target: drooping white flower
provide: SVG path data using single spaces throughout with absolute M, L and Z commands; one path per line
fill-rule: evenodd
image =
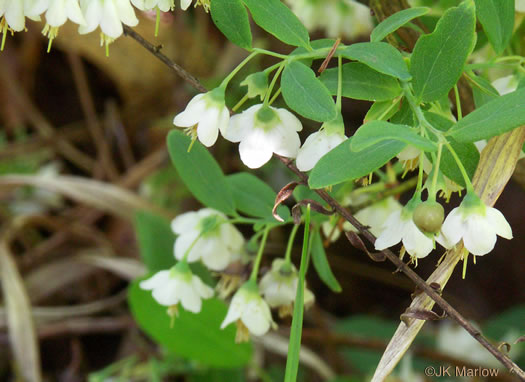
M 184 111 L 176 115 L 173 121 L 174 125 L 191 129 L 190 133 L 195 136 L 196 135 L 201 143 L 208 147 L 213 145 L 217 139 L 219 131 L 224 134 L 228 126 L 230 119 L 230 115 L 228 109 L 225 104 L 223 88 L 217 88 L 209 92 L 196 95 L 188 104 Z
M 514 75 L 507 75 L 509 76 L 502 77 L 495 80 L 491 83 L 493 87 L 497 90 L 500 95 L 504 95 L 512 92 L 515 91 L 518 85 L 518 78 Z
M 50 41 L 49 48 L 52 41 L 58 34 L 58 30 L 68 19 L 78 24 L 84 24 L 85 20 L 81 10 L 78 0 L 44 0 L 45 4 L 46 14 L 45 12 L 46 24 L 42 32 Z
M 369 231 L 375 236 L 377 236 L 381 233 L 386 220 L 395 212 L 401 211 L 402 205 L 393 197 L 389 197 L 382 200 L 360 210 L 354 215 L 356 219 L 364 225 L 369 227 Z M 351 226 L 350 230 L 357 232 L 356 227 Z
M 92 32 L 99 26 L 101 30 L 101 45 L 107 44 L 106 46 L 120 36 L 123 32 L 122 23 L 129 26 L 135 26 L 139 23 L 132 6 L 131 7 L 130 0 L 80 0 L 80 4 L 85 20 L 85 24 L 79 26 L 79 33 L 84 34 Z
M 175 8 L 175 0 L 131 0 L 132 4 L 139 9 L 145 11 L 154 10 L 152 9 L 158 8 L 160 11 L 167 12 Z
M 347 138 L 344 134 L 344 126 L 340 112 L 337 117 L 333 120 L 325 123 L 321 126 L 320 130 L 309 135 L 297 154 L 296 163 L 299 170 L 304 171 L 308 171 L 312 169 L 322 157 L 334 148 L 347 139 Z
M 414 210 L 419 201 L 414 198 L 403 208 L 392 213 L 386 220 L 383 226 L 380 234 L 377 238 L 375 244 L 375 249 L 382 250 L 395 245 L 401 241 L 406 251 L 412 256 L 418 258 L 422 258 L 428 255 L 433 250 L 433 240 L 421 232 L 417 227 L 412 219 Z
M 513 239 L 511 227 L 501 212 L 494 208 L 487 206 L 473 193 L 467 193 L 459 207 L 454 208 L 448 215 L 445 220 L 442 227 L 442 232 L 449 244 L 449 247 L 456 245 L 462 238 L 465 248 L 474 255 L 479 256 L 487 254 L 494 248 L 497 239 L 497 235 L 507 239 Z
M 251 106 L 251 107 L 239 114 L 231 116 L 229 125 L 223 135 L 226 139 L 232 142 L 240 142 L 239 149 L 241 159 L 245 165 L 251 168 L 259 168 L 271 159 L 273 153 L 290 158 L 296 158 L 300 144 L 300 140 L 297 132 L 302 130 L 302 125 L 298 118 L 286 109 L 276 108 L 261 104 Z
M 261 297 L 257 284 L 253 281 L 247 281 L 236 293 L 231 302 L 226 316 L 221 325 L 221 329 L 223 329 L 233 322 L 237 322 L 237 333 L 236 342 L 248 341 L 249 336 L 248 332 L 256 336 L 261 336 L 267 333 L 271 326 L 275 326 L 268 303 Z
M 152 296 L 159 304 L 171 307 L 175 307 L 175 312 L 177 312 L 176 307 L 180 302 L 183 308 L 188 311 L 195 313 L 200 313 L 202 305 L 202 299 L 207 299 L 212 297 L 214 293 L 212 288 L 208 286 L 197 276 L 192 273 L 186 262 L 180 262 L 169 270 L 160 271 L 147 280 L 140 282 L 139 286 L 143 289 L 148 290 L 152 290 Z
M 188 262 L 194 262 L 200 260 L 210 269 L 216 271 L 224 270 L 231 262 L 240 258 L 243 249 L 244 239 L 241 233 L 231 224 L 227 222 L 227 217 L 220 212 L 209 208 L 205 208 L 198 211 L 185 213 L 176 217 L 171 224 L 172 230 L 179 235 L 175 242 L 174 249 L 175 257 L 180 260 L 184 259 L 185 255 Z
M 0 23 L 1 31 L 4 35 L 4 39 L 8 28 L 9 28 L 13 31 L 18 32 L 24 30 L 25 26 L 25 16 L 38 22 L 40 19 L 39 15 L 45 10 L 45 5 L 44 0 L 0 0 Z
M 328 37 L 336 38 L 340 36 L 344 36 L 349 39 L 353 39 L 361 35 L 369 34 L 373 27 L 373 23 L 370 9 L 365 5 L 353 0 L 340 0 L 336 1 L 332 1 L 329 6 L 324 6 L 324 27 Z
M 272 264 L 272 269 L 263 276 L 259 284 L 261 293 L 271 308 L 279 308 L 279 313 L 281 317 L 291 314 L 296 296 L 299 279 L 297 269 L 292 263 L 288 263 L 283 259 L 275 259 Z M 305 307 L 309 307 L 313 303 L 315 298 L 312 292 L 305 286 L 304 293 L 304 303 Z

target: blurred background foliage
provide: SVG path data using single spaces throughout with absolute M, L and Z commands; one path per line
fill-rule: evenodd
M 172 330 L 164 310 L 130 280 L 173 264 L 173 236 L 167 220 L 182 212 L 199 208 L 169 162 L 164 139 L 172 126 L 172 118 L 196 92 L 132 39 L 122 37 L 110 46 L 109 58 L 99 46 L 97 34 L 80 36 L 71 22 L 62 27 L 49 55 L 38 23 L 29 22 L 27 31 L 8 38 L 5 51 L 0 54 L 0 210 L 3 301 L 0 305 L 0 381 L 21 380 L 21 368 L 35 368 L 48 381 L 282 381 L 290 320 L 281 320 L 278 331 L 239 350 L 233 343 L 234 333 L 217 331 L 226 307 L 211 302 L 204 313 L 210 319 L 198 326 L 193 317 L 185 317 L 195 328 L 194 332 Z M 316 305 L 305 314 L 303 344 L 311 356 L 302 362 L 298 381 L 368 381 L 409 300 L 414 286 L 387 263 L 374 263 L 342 238 L 325 249 L 342 293 L 333 293 L 312 271 L 307 275 L 309 287 L 316 296 Z M 523 205 L 525 177 L 524 164 L 519 162 L 514 181 L 509 184 L 497 205 L 513 226 L 514 240 L 498 242 L 494 252 L 470 266 L 465 281 L 457 270 L 442 295 L 466 317 L 478 323 L 490 340 L 511 342 L 525 333 L 525 279 Z M 153 38 L 154 20 L 147 14 L 141 14 L 137 32 L 162 47 L 162 52 L 212 88 L 245 56 L 245 52 L 226 41 L 200 6 L 187 12 L 176 11 L 163 16 L 159 38 Z M 480 359 L 471 357 L 478 349 L 461 354 L 438 344 L 439 333 L 450 323 L 428 323 L 391 381 L 426 381 L 422 371 L 429 365 L 480 365 Z M 245 170 L 233 145 L 221 139 L 211 150 L 226 174 Z M 370 102 L 343 100 L 343 115 L 348 135 L 361 125 Z M 277 190 L 294 178 L 282 164 L 273 161 L 255 174 Z M 267 56 L 253 60 L 232 83 L 227 102 L 232 106 L 245 94 L 239 84 L 246 75 L 273 63 Z M 269 267 L 272 258 L 284 253 L 289 226 L 271 234 L 264 266 Z M 9 314 L 22 326 L 34 320 L 36 338 L 20 335 L 10 342 L 7 335 Z M 435 10 L 422 21 L 430 31 L 443 9 L 458 4 L 457 0 L 417 2 Z M 290 49 L 254 27 L 256 45 L 285 53 Z M 231 339 L 231 349 L 209 346 L 207 328 Z M 434 256 L 420 262 L 416 270 L 424 279 L 432 272 L 438 259 Z M 368 40 L 366 28 L 342 39 L 345 43 Z M 312 40 L 334 34 L 319 24 L 312 30 Z M 512 345 L 519 365 L 525 366 L 524 344 Z M 12 356 L 18 351 L 26 352 L 28 364 L 15 365 Z M 304 0 L 322 8 L 344 4 L 339 0 L 327 2 Z M 144 333 L 140 328 L 146 321 L 156 320 L 155 331 Z M 522 56 L 524 47 L 522 32 L 513 44 Z M 71 181 L 67 175 L 97 182 L 89 185 Z M 487 40 L 479 29 L 478 47 L 483 50 Z M 304 137 L 314 128 L 311 121 L 304 121 Z M 41 180 L 46 178 L 55 185 L 43 190 Z M 297 265 L 301 251 L 298 246 L 292 253 Z M 513 380 L 504 371 L 496 380 Z M 288 1 L 296 9 L 301 1 Z M 18 176 L 39 174 L 40 178 Z

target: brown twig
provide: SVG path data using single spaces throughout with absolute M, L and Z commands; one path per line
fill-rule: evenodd
M 428 284 L 396 255 L 388 249 L 381 251 L 391 263 L 395 265 L 397 269 L 405 274 L 418 288 L 429 296 L 448 316 L 452 318 L 461 326 L 507 368 L 521 379 L 525 381 L 525 372 L 506 355 L 501 352 L 486 339 L 478 329 L 477 329 L 443 298 Z M 374 235 L 367 230 L 347 209 L 343 207 L 325 191 L 322 189 L 313 190 L 338 213 L 346 220 L 352 224 L 370 243 L 374 244 L 376 239 Z M 169 67 L 172 68 L 179 67 L 174 63 L 151 44 L 131 29 L 126 27 L 126 34 L 133 38 Z M 308 176 L 297 169 L 292 160 L 276 155 L 279 160 L 289 168 L 292 172 L 296 174 L 303 183 L 308 184 Z M 195 87 L 205 93 L 207 89 L 195 79 L 191 77 L 196 82 Z M 180 73 L 176 68 L 177 73 L 186 79 L 187 72 Z

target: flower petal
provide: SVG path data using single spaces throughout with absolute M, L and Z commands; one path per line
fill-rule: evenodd
M 155 289 L 155 288 L 164 286 L 168 281 L 170 277 L 170 275 L 169 277 L 170 271 L 168 270 L 164 270 L 158 272 L 148 279 L 144 280 L 139 283 L 139 285 L 141 289 L 150 290 Z
M 182 127 L 190 127 L 198 123 L 206 109 L 206 102 L 203 98 L 206 93 L 201 93 L 192 98 L 185 109 L 185 110 L 175 116 L 173 122 L 174 125 Z
M 382 250 L 397 244 L 402 240 L 403 234 L 404 225 L 401 221 L 401 211 L 394 211 L 386 221 L 383 227 L 383 230 L 375 242 L 375 249 Z
M 272 150 L 268 148 L 266 143 L 264 140 L 264 133 L 261 129 L 256 129 L 247 137 L 242 140 L 239 146 L 239 151 L 242 162 L 248 167 L 252 169 L 258 168 L 262 166 L 270 160 L 273 154 Z
M 199 122 L 197 129 L 197 133 L 199 141 L 205 146 L 208 147 L 212 146 L 216 142 L 218 135 L 219 131 L 218 126 L 219 114 L 219 110 L 210 107 L 206 111 L 202 116 Z
M 485 218 L 486 217 L 476 214 L 469 215 L 466 220 L 466 229 L 463 236 L 463 240 L 465 248 L 474 255 L 481 256 L 486 254 L 492 251 L 495 245 L 497 238 L 494 228 Z
M 443 223 L 441 231 L 451 245 L 456 245 L 460 241 L 464 234 L 466 229 L 463 219 L 463 212 L 461 207 L 456 207 L 450 212 Z
M 269 308 L 267 304 L 259 297 L 258 299 L 254 299 L 248 302 L 248 304 L 245 308 L 241 315 L 241 319 L 244 324 L 253 335 L 259 336 L 263 335 L 268 332 L 271 322 L 271 313 Z
M 513 238 L 512 229 L 510 225 L 507 221 L 504 216 L 500 211 L 495 208 L 487 207 L 486 212 L 486 218 L 489 223 L 492 227 L 496 233 L 498 235 L 504 238 L 509 240 Z
M 196 230 L 200 220 L 200 217 L 197 212 L 188 212 L 180 215 L 173 219 L 171 223 L 171 228 L 173 232 L 177 234 L 181 234 L 192 231 Z

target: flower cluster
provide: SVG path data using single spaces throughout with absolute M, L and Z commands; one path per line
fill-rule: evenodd
M 79 25 L 78 33 L 83 34 L 89 33 L 99 28 L 101 32 L 101 45 L 107 45 L 123 34 L 123 24 L 129 26 L 136 26 L 139 22 L 135 14 L 132 4 L 137 8 L 144 11 L 155 10 L 167 12 L 175 8 L 174 0 L 1 0 L 0 5 L 0 32 L 3 36 L 1 48 L 3 49 L 8 31 L 15 32 L 23 31 L 25 27 L 25 19 L 28 18 L 35 21 L 40 21 L 43 14 L 45 18 L 45 25 L 42 33 L 50 39 L 49 47 L 53 39 L 57 36 L 59 28 L 69 20 Z M 190 5 L 192 0 L 181 0 L 181 9 L 186 10 Z
M 497 235 L 507 239 L 512 239 L 512 229 L 501 212 L 494 208 L 485 205 L 474 192 L 469 192 L 464 198 L 460 206 L 453 209 L 444 220 L 444 208 L 436 202 L 422 202 L 418 194 L 400 211 L 394 212 L 385 222 L 381 233 L 375 243 L 375 249 L 382 250 L 402 242 L 405 250 L 414 258 L 422 258 L 426 256 L 433 250 L 435 240 L 447 249 L 451 249 L 461 241 L 468 252 L 476 256 L 481 256 L 487 254 L 494 248 Z
M 185 110 L 176 115 L 173 122 L 177 126 L 186 128 L 188 134 L 208 147 L 213 145 L 216 141 L 220 132 L 224 138 L 239 145 L 240 158 L 246 166 L 253 169 L 261 167 L 269 161 L 274 154 L 290 158 L 297 158 L 297 166 L 303 171 L 311 170 L 320 158 L 347 138 L 344 134 L 344 125 L 340 115 L 332 121 L 323 124 L 318 132 L 311 134 L 306 140 L 302 147 L 298 133 L 303 128 L 299 119 L 286 109 L 273 107 L 265 104 L 255 104 L 242 112 L 231 117 L 225 104 L 224 88 L 220 87 L 209 92 L 196 95 L 188 104 Z
M 160 271 L 139 284 L 142 289 L 151 290 L 153 298 L 161 305 L 168 307 L 168 314 L 174 317 L 179 314 L 179 304 L 186 310 L 193 313 L 200 313 L 203 299 L 213 298 L 214 290 L 191 271 L 190 264 L 199 261 L 212 272 L 224 272 L 235 263 L 243 263 L 247 257 L 244 251 L 245 241 L 242 235 L 223 213 L 212 209 L 205 208 L 195 212 L 190 212 L 180 215 L 173 220 L 171 226 L 174 233 L 178 235 L 174 247 L 174 255 L 178 262 L 171 269 Z M 238 289 L 232 298 L 228 312 L 221 325 L 222 329 L 235 322 L 237 326 L 237 342 L 246 341 L 250 334 L 260 336 L 276 325 L 272 318 L 271 309 L 278 308 L 280 316 L 291 314 L 298 286 L 298 272 L 290 260 L 275 259 L 270 271 L 265 274 L 257 285 L 257 267 L 252 272 L 252 277 L 246 282 L 227 283 L 228 293 L 219 290 L 219 296 L 225 298 L 232 289 Z M 312 292 L 305 288 L 304 293 L 304 303 L 307 308 L 315 301 Z M 264 239 L 261 245 L 261 255 L 264 248 Z M 224 285 L 219 283 L 217 289 Z

